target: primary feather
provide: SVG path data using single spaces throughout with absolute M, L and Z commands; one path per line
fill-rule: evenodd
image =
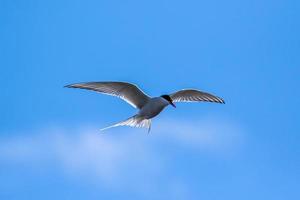
M 115 96 L 121 98 L 134 107 L 140 109 L 147 103 L 150 98 L 149 96 L 139 89 L 136 85 L 124 82 L 87 82 L 83 83 L 78 83 L 65 86 L 65 87 L 72 88 L 77 88 L 91 90 L 105 94 Z
M 220 103 L 224 104 L 225 103 L 223 99 L 221 98 L 208 93 L 193 89 L 184 89 L 171 94 L 170 96 L 173 102 L 191 102 L 204 101 L 211 102 Z

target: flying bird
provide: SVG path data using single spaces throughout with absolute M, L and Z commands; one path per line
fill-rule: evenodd
M 164 108 L 170 105 L 176 108 L 175 102 L 212 102 L 224 104 L 225 103 L 223 99 L 214 95 L 194 89 L 186 89 L 180 90 L 171 94 L 165 94 L 158 97 L 151 97 L 146 94 L 140 89 L 135 85 L 130 83 L 124 82 L 86 82 L 82 83 L 79 83 L 67 85 L 64 87 L 71 88 L 77 88 L 91 90 L 104 94 L 115 96 L 120 98 L 124 100 L 138 110 L 137 114 L 125 120 L 108 127 L 101 129 L 103 130 L 114 127 L 121 126 L 128 126 L 142 128 L 148 128 L 148 134 L 151 129 L 151 119 L 158 115 Z

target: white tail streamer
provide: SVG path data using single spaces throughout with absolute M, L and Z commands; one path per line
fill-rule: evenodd
M 101 131 L 115 127 L 120 126 L 127 126 L 141 128 L 148 128 L 148 133 L 150 132 L 151 128 L 151 119 L 145 119 L 138 115 L 134 115 L 134 116 L 129 118 L 125 120 L 105 128 L 101 129 Z

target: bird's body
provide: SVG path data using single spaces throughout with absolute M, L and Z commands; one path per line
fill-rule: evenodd
M 169 95 L 163 95 L 159 97 L 155 97 L 151 98 L 143 92 L 135 85 L 129 83 L 123 82 L 88 82 L 84 83 L 73 84 L 64 86 L 70 88 L 78 88 L 92 90 L 102 93 L 118 97 L 124 100 L 134 107 L 139 110 L 137 114 L 127 119 L 111 126 L 103 129 L 102 130 L 118 126 L 122 126 L 143 127 L 148 128 L 149 133 L 151 126 L 151 119 L 158 115 L 166 106 L 171 105 L 176 108 L 174 102 L 193 102 L 204 101 L 220 103 L 224 103 L 223 99 L 213 95 L 193 89 L 186 89 L 178 91 Z
M 149 99 L 147 103 L 139 110 L 138 115 L 146 119 L 150 119 L 158 115 L 165 107 L 169 105 L 169 102 L 163 98 L 161 97 L 155 97 L 150 99 Z

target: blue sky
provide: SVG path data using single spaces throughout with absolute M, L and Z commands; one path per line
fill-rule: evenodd
M 67 0 L 35 1 L 1 0 L 0 5 L 0 48 L 1 90 L 0 109 L 1 113 L 0 128 L 0 199 L 227 199 L 299 199 L 300 160 L 299 133 L 299 96 L 300 2 L 291 0 L 199 1 L 123 1 Z M 149 95 L 159 95 L 185 88 L 196 88 L 216 94 L 225 99 L 226 105 L 204 103 L 194 104 L 177 104 L 177 109 L 167 108 L 153 123 L 151 135 L 146 135 L 147 130 L 123 127 L 109 130 L 105 135 L 98 134 L 100 129 L 134 114 L 135 110 L 121 100 L 87 91 L 67 89 L 62 87 L 72 82 L 119 80 L 136 83 Z

